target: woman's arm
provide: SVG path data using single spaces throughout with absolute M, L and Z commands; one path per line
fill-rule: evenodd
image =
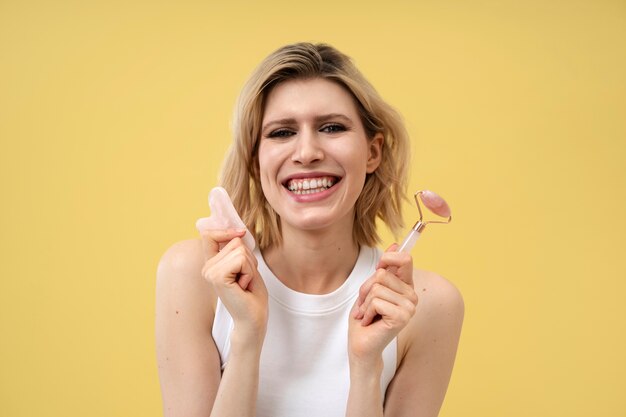
M 350 319 L 349 336 L 349 351 L 351 383 L 346 416 L 436 417 L 443 401 L 451 374 L 460 335 L 464 312 L 463 300 L 458 290 L 448 281 L 433 273 L 413 271 L 411 257 L 407 254 L 397 254 L 392 246 L 382 257 L 375 274 L 364 283 Z M 386 392 L 384 411 L 380 391 L 380 379 L 382 372 L 382 351 L 391 339 L 398 334 L 398 369 Z M 420 294 L 418 304 L 416 292 Z
M 187 240 L 176 244 L 169 248 L 162 257 L 157 270 L 156 301 L 156 343 L 158 367 L 162 394 L 164 417 L 192 417 L 209 416 L 213 405 L 220 381 L 220 360 L 218 352 L 211 335 L 211 325 L 213 321 L 215 296 L 211 287 L 200 274 L 205 261 L 200 240 Z
M 405 351 L 398 369 L 387 390 L 384 415 L 391 417 L 437 417 L 444 399 L 453 368 L 464 315 L 464 304 L 461 294 L 454 285 L 436 274 L 428 272 L 416 272 L 414 276 L 416 289 L 420 297 L 415 315 L 399 337 L 404 340 Z
M 361 287 L 360 292 L 349 318 L 349 342 L 350 388 L 346 413 L 346 417 L 383 417 L 383 402 L 380 385 L 383 368 L 382 352 L 385 348 L 407 325 L 414 316 L 418 299 L 413 286 L 413 276 L 412 259 L 409 254 L 395 252 L 397 245 L 393 244 L 382 256 L 373 275 Z
M 229 358 L 225 368 L 211 415 L 215 417 L 252 417 L 256 415 L 256 405 L 258 392 L 260 357 L 267 327 L 268 311 L 267 301 L 268 293 L 257 269 L 257 260 L 241 239 L 242 233 L 228 241 L 230 231 L 207 231 L 201 232 L 207 261 L 202 270 L 202 276 L 208 281 L 232 317 L 234 324 L 230 337 L 231 344 Z M 229 242 L 218 252 L 219 243 Z
M 256 259 L 238 238 L 242 233 L 231 231 L 212 231 L 203 234 L 203 241 L 188 241 L 175 245 L 163 255 L 157 274 L 157 350 L 165 416 L 235 416 L 239 417 L 254 416 L 258 389 L 258 373 L 260 356 L 267 316 L 267 294 L 256 268 Z M 216 296 L 221 298 L 235 322 L 235 328 L 231 335 L 231 350 L 228 363 L 220 379 L 220 358 L 211 334 Z M 218 243 L 230 242 L 218 253 Z

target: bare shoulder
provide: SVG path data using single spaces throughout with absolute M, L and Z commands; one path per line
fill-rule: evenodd
M 418 297 L 418 302 L 414 316 L 399 336 L 398 351 L 400 361 L 395 375 L 387 391 L 385 403 L 385 415 L 394 416 L 437 416 L 442 405 L 453 368 L 464 316 L 464 302 L 460 292 L 450 281 L 433 272 L 414 270 L 414 288 Z
M 459 314 L 464 312 L 464 302 L 461 293 L 455 285 L 450 281 L 434 272 L 415 269 L 413 274 L 414 282 L 414 287 L 419 299 L 418 306 L 421 304 L 421 309 L 431 313 L 435 313 L 445 311 L 451 314 Z
M 177 300 L 182 303 L 191 302 L 194 298 L 198 304 L 215 306 L 215 297 L 211 287 L 202 277 L 201 272 L 205 262 L 201 239 L 191 239 L 178 242 L 169 247 L 162 256 L 157 267 L 157 296 L 160 292 L 163 297 L 158 297 L 157 302 Z
M 455 285 L 448 280 L 433 272 L 418 270 L 414 270 L 414 288 L 418 297 L 418 302 L 414 316 L 399 336 L 398 351 L 400 361 L 395 375 L 388 389 L 385 404 L 385 415 L 394 416 L 437 416 L 444 399 L 453 368 L 464 316 L 464 303 L 462 295 Z
M 174 243 L 165 251 L 160 260 L 158 267 L 158 272 L 165 272 L 165 276 L 169 272 L 175 270 L 179 272 L 195 272 L 198 267 L 202 268 L 203 262 L 202 244 L 200 239 L 189 239 Z
M 210 410 L 220 380 L 220 360 L 218 351 L 211 338 L 211 332 L 214 316 L 214 292 L 209 283 L 202 277 L 202 269 L 205 263 L 201 240 L 183 240 L 170 246 L 163 254 L 158 264 L 156 286 L 155 340 L 159 375 L 163 399 L 163 407 L 165 415 L 200 415 L 198 410 Z
M 416 313 L 407 327 L 406 342 L 407 349 L 413 343 L 420 345 L 432 342 L 434 338 L 458 339 L 464 318 L 465 305 L 462 295 L 458 288 L 450 281 L 436 273 L 422 270 L 414 270 L 414 286 L 418 299 Z M 429 335 L 433 337 L 423 337 Z

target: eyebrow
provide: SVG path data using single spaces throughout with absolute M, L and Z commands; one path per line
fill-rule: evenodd
M 340 119 L 348 123 L 352 123 L 352 120 L 347 116 L 343 114 L 339 113 L 331 113 L 314 117 L 314 122 L 319 123 L 334 119 Z M 261 131 L 264 132 L 270 128 L 276 125 L 280 126 L 287 125 L 293 125 L 297 124 L 296 118 L 284 118 L 270 121 L 264 125 L 262 127 Z

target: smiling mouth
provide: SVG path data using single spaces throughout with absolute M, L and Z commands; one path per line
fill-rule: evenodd
M 321 177 L 292 179 L 283 184 L 289 191 L 297 195 L 306 194 L 313 194 L 325 191 L 335 185 L 340 179 L 339 177 L 327 176 Z

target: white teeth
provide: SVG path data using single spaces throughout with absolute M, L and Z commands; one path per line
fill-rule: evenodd
M 290 180 L 286 186 L 287 189 L 295 194 L 299 195 L 304 194 L 312 194 L 324 191 L 329 188 L 333 186 L 335 180 L 331 177 L 319 177 L 321 178 L 298 179 Z

